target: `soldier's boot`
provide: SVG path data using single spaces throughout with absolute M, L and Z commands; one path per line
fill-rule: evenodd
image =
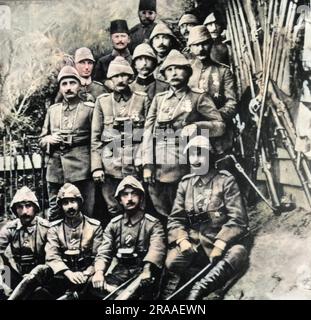
M 177 274 L 172 272 L 168 272 L 166 276 L 166 281 L 164 281 L 165 284 L 161 294 L 160 295 L 160 299 L 163 300 L 167 300 L 176 290 L 180 282 L 181 278 L 181 276 Z
M 221 259 L 215 266 L 211 271 L 193 286 L 187 299 L 188 300 L 202 300 L 206 296 L 216 290 L 225 285 L 227 281 L 231 279 L 235 274 L 235 272 L 231 266 L 225 261 Z
M 8 300 L 26 300 L 39 284 L 37 280 L 36 279 L 35 275 L 31 274 L 26 274 L 23 279 L 17 286 L 9 297 Z
M 79 300 L 79 295 L 76 291 L 72 291 L 68 290 L 65 294 L 57 299 L 58 300 Z

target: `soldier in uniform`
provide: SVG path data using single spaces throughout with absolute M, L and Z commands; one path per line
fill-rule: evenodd
M 99 249 L 95 262 L 95 273 L 92 280 L 94 287 L 98 289 L 107 288 L 110 286 L 117 287 L 135 275 L 139 275 L 142 287 L 152 284 L 152 278 L 157 276 L 163 265 L 166 253 L 165 236 L 163 227 L 158 219 L 144 212 L 143 206 L 144 198 L 144 190 L 142 185 L 138 180 L 131 176 L 126 176 L 119 185 L 116 191 L 115 196 L 123 207 L 124 213 L 112 219 L 104 231 L 104 239 L 102 244 Z M 117 263 L 111 271 L 106 275 L 106 273 L 112 262 L 112 258 L 117 258 Z M 148 292 L 152 293 L 150 286 Z
M 140 21 L 140 23 L 136 25 L 130 30 L 130 35 L 131 39 L 130 50 L 132 54 L 138 45 L 144 43 L 149 37 L 151 33 L 156 25 L 155 21 L 157 14 L 157 5 L 156 0 L 140 0 L 139 5 L 139 9 L 138 13 Z
M 40 210 L 38 200 L 36 196 L 26 185 L 17 191 L 11 203 L 11 210 L 18 218 L 8 222 L 1 228 L 0 235 L 0 256 L 4 264 L 0 266 L 0 270 L 6 265 L 10 270 L 11 289 L 15 289 L 9 300 L 25 298 L 30 294 L 30 284 L 26 284 L 31 281 L 37 284 L 44 278 L 48 268 L 43 265 L 45 262 L 45 253 L 44 249 L 46 242 L 49 226 L 49 222 L 37 215 Z M 23 280 L 23 286 L 18 284 Z M 26 285 L 28 290 L 25 291 Z
M 193 69 L 193 74 L 189 81 L 189 86 L 192 88 L 197 88 L 206 92 L 211 96 L 222 117 L 226 124 L 226 134 L 222 137 L 218 139 L 214 139 L 213 146 L 215 148 L 215 152 L 221 158 L 224 153 L 231 151 L 233 140 L 233 125 L 232 120 L 236 113 L 237 112 L 236 89 L 233 76 L 228 66 L 223 65 L 212 60 L 210 56 L 210 48 L 213 43 L 210 35 L 205 26 L 196 26 L 191 29 L 188 41 L 188 44 L 192 52 L 196 58 L 190 62 Z
M 79 97 L 84 101 L 88 101 L 95 102 L 96 98 L 100 95 L 108 91 L 108 89 L 101 83 L 92 79 L 92 74 L 94 67 L 95 60 L 93 55 L 90 49 L 85 47 L 82 47 L 76 50 L 74 59 L 75 63 L 75 67 L 79 73 L 81 81 L 81 85 L 79 93 Z M 55 103 L 61 102 L 63 98 L 60 92 L 55 99 Z
M 192 136 L 197 130 L 204 129 L 208 130 L 211 137 L 223 135 L 225 129 L 225 125 L 211 98 L 207 94 L 195 92 L 188 87 L 188 81 L 192 73 L 192 70 L 189 62 L 181 53 L 176 50 L 172 50 L 162 66 L 161 71 L 170 85 L 169 90 L 156 95 L 153 101 L 148 114 L 145 125 L 145 132 L 143 142 L 143 152 L 144 178 L 145 182 L 149 184 L 149 193 L 155 208 L 162 217 L 167 217 L 170 213 L 174 201 L 178 183 L 183 176 L 188 173 L 189 167 L 181 152 L 179 152 L 180 145 L 182 141 L 182 137 Z
M 127 23 L 125 20 L 115 20 L 111 21 L 110 30 L 111 40 L 113 48 L 112 52 L 100 58 L 97 62 L 94 73 L 94 78 L 95 80 L 107 85 L 110 90 L 110 83 L 105 81 L 107 78 L 107 74 L 110 63 L 118 56 L 125 58 L 131 65 L 132 60 L 130 52 L 128 47 L 131 41 L 129 34 L 129 31 Z
M 81 210 L 83 198 L 79 190 L 73 184 L 67 183 L 61 187 L 57 196 L 57 203 L 60 207 L 63 214 L 63 218 L 52 223 L 47 235 L 46 254 L 46 264 L 53 270 L 54 278 L 49 285 L 50 293 L 54 296 L 58 296 L 62 294 L 67 290 L 77 291 L 78 295 L 81 296 L 88 293 L 86 290 L 88 281 L 94 273 L 94 259 L 97 253 L 98 248 L 102 241 L 103 232 L 100 222 L 82 214 Z
M 144 92 L 148 94 L 150 101 L 152 101 L 155 95 L 168 89 L 168 84 L 165 82 L 155 78 L 153 73 L 156 67 L 157 63 L 157 58 L 152 48 L 148 44 L 144 43 L 137 46 L 134 52 L 133 57 L 133 64 L 138 74 L 134 82 L 130 86 L 133 91 Z
M 227 170 L 217 171 L 209 164 L 209 140 L 203 136 L 198 136 L 190 140 L 184 151 L 189 153 L 189 159 L 191 166 L 191 173 L 183 177 L 179 185 L 173 208 L 168 220 L 168 239 L 169 249 L 166 261 L 166 267 L 169 271 L 170 287 L 166 294 L 173 290 L 177 285 L 181 276 L 188 267 L 196 265 L 202 268 L 212 262 L 213 266 L 207 274 L 193 286 L 188 297 L 189 300 L 199 300 L 225 285 L 228 281 L 240 273 L 247 262 L 248 256 L 247 244 L 248 226 L 248 218 L 243 203 L 239 188 L 233 176 Z
M 123 57 L 116 57 L 109 67 L 107 77 L 114 83 L 114 89 L 112 93 L 99 96 L 96 102 L 92 126 L 92 136 L 91 140 L 92 148 L 92 159 L 91 163 L 93 178 L 95 182 L 102 182 L 102 194 L 108 208 L 109 213 L 113 216 L 117 215 L 121 209 L 114 197 L 114 193 L 118 185 L 124 177 L 128 175 L 141 176 L 142 163 L 141 156 L 141 143 L 145 118 L 149 108 L 150 102 L 146 93 L 142 92 L 132 92 L 129 86 L 129 81 L 133 77 L 134 73 L 128 62 Z
M 63 102 L 50 106 L 47 112 L 40 139 L 40 145 L 46 152 L 48 156 L 46 179 L 48 183 L 49 205 L 49 221 L 57 220 L 59 216 L 59 209 L 56 203 L 56 199 L 57 193 L 61 186 L 66 182 L 74 183 L 80 190 L 85 200 L 84 208 L 83 209 L 88 216 L 92 216 L 94 207 L 95 196 L 95 186 L 91 179 L 90 164 L 90 146 L 91 124 L 94 107 L 94 103 L 90 102 L 84 102 L 77 96 L 80 88 L 80 77 L 76 69 L 66 65 L 60 72 L 58 76 L 58 80 L 60 87 L 60 91 L 64 97 Z
M 168 55 L 172 49 L 176 49 L 178 47 L 176 38 L 174 34 L 170 28 L 164 23 L 158 23 L 153 30 L 150 36 L 149 41 L 156 54 L 158 62 L 157 61 L 157 66 L 154 72 L 155 78 L 164 81 L 166 80 L 160 71 L 161 66 Z

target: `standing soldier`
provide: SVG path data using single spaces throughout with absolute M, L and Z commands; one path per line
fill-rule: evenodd
M 81 81 L 81 85 L 79 93 L 79 97 L 84 101 L 88 101 L 95 102 L 96 98 L 107 91 L 103 84 L 92 79 L 92 74 L 94 67 L 95 60 L 92 53 L 90 49 L 85 47 L 83 47 L 76 50 L 74 59 L 75 63 L 75 67 L 79 74 Z M 55 99 L 55 103 L 61 102 L 63 98 L 60 92 Z
M 150 43 L 156 54 L 158 62 L 157 61 L 157 66 L 154 72 L 155 78 L 160 80 L 165 81 L 165 79 L 160 71 L 161 66 L 168 55 L 172 49 L 176 49 L 178 45 L 177 40 L 174 34 L 170 28 L 164 23 L 158 23 L 152 32 L 149 39 Z
M 196 92 L 192 90 L 188 87 L 188 81 L 192 73 L 192 70 L 189 62 L 181 53 L 176 50 L 172 50 L 162 66 L 161 71 L 170 85 L 169 91 L 157 94 L 153 101 L 148 114 L 145 125 L 145 132 L 143 144 L 144 160 L 144 181 L 149 184 L 149 194 L 158 213 L 165 217 L 169 216 L 175 197 L 178 183 L 183 176 L 188 173 L 189 167 L 179 150 L 179 146 L 182 141 L 181 138 L 193 134 L 199 129 L 204 129 L 208 130 L 211 137 L 223 135 L 225 127 L 220 114 L 211 99 L 208 95 Z M 162 135 L 164 131 L 165 136 Z
M 81 191 L 85 200 L 84 208 L 85 212 L 88 216 L 92 216 L 93 212 L 95 197 L 95 188 L 91 179 L 90 166 L 90 144 L 91 124 L 94 107 L 94 103 L 90 102 L 82 102 L 78 95 L 80 87 L 80 77 L 76 69 L 66 65 L 60 72 L 58 76 L 60 91 L 64 98 L 63 102 L 50 106 L 47 112 L 41 135 L 40 143 L 41 147 L 45 150 L 48 156 L 47 171 L 47 176 L 50 211 L 49 212 L 49 221 L 57 220 L 59 216 L 59 209 L 56 203 L 56 199 L 57 193 L 61 186 L 66 182 L 74 183 Z
M 116 57 L 109 67 L 107 77 L 113 82 L 114 88 L 112 94 L 104 94 L 98 97 L 95 107 L 92 125 L 92 162 L 91 164 L 94 182 L 102 182 L 102 194 L 107 204 L 109 213 L 115 217 L 121 209 L 114 197 L 114 193 L 118 185 L 124 177 L 128 175 L 141 176 L 142 163 L 141 156 L 141 147 L 142 133 L 146 115 L 150 105 L 150 102 L 146 93 L 142 92 L 132 92 L 129 86 L 129 81 L 133 77 L 134 73 L 128 62 L 123 57 Z
M 210 35 L 205 26 L 196 26 L 191 29 L 188 41 L 191 51 L 196 58 L 190 62 L 193 69 L 193 74 L 189 81 L 189 86 L 192 88 L 197 88 L 206 92 L 211 96 L 222 117 L 226 124 L 226 134 L 222 137 L 215 140 L 213 146 L 220 159 L 224 153 L 231 151 L 233 140 L 233 125 L 232 120 L 236 113 L 236 107 L 237 103 L 236 98 L 236 90 L 233 77 L 229 67 L 220 64 L 212 60 L 209 55 L 210 49 L 213 43 Z
M 248 252 L 245 246 L 248 233 L 248 218 L 243 203 L 239 188 L 233 176 L 227 171 L 223 170 L 219 172 L 209 165 L 209 140 L 202 136 L 197 136 L 190 141 L 186 147 L 184 153 L 189 153 L 189 158 L 192 170 L 191 174 L 185 175 L 179 185 L 173 209 L 168 221 L 168 241 L 170 248 L 166 261 L 166 267 L 169 272 L 169 287 L 164 292 L 164 296 L 172 293 L 176 288 L 181 277 L 188 268 L 197 265 L 203 268 L 211 262 L 213 265 L 209 272 L 199 281 L 194 285 L 188 297 L 189 300 L 199 300 L 216 290 L 222 287 L 231 279 L 241 272 L 247 261 Z
M 139 4 L 139 8 L 138 15 L 139 15 L 140 23 L 135 26 L 130 30 L 131 44 L 130 43 L 131 52 L 133 52 L 138 45 L 144 43 L 149 37 L 151 33 L 156 25 L 155 21 L 157 14 L 157 4 L 156 0 L 140 0 Z
M 17 286 L 10 299 L 17 299 L 26 298 L 25 293 L 31 294 L 30 290 L 25 290 L 25 288 L 29 289 L 30 282 L 34 282 L 38 285 L 48 268 L 43 265 L 45 262 L 45 253 L 44 249 L 46 242 L 47 234 L 49 227 L 49 222 L 41 217 L 37 216 L 40 210 L 38 201 L 36 195 L 27 187 L 25 186 L 17 191 L 11 203 L 11 211 L 18 217 L 15 220 L 7 222 L 2 228 L 0 232 L 0 256 L 6 267 L 10 269 L 10 276 L 11 283 L 10 287 L 13 289 Z M 9 248 L 10 258 L 5 254 Z M 24 276 L 23 284 L 18 286 L 16 285 L 21 282 Z M 0 270 L 4 267 L 1 265 Z
M 128 47 L 131 41 L 130 39 L 128 26 L 126 20 L 115 20 L 111 21 L 110 32 L 113 49 L 112 52 L 100 58 L 97 62 L 94 73 L 94 79 L 104 84 L 106 83 L 108 69 L 110 64 L 116 57 L 120 56 L 126 59 L 130 63 L 132 62 L 131 55 Z M 107 84 L 109 88 L 111 87 Z
M 157 63 L 157 58 L 152 48 L 148 44 L 144 43 L 137 46 L 134 52 L 133 57 L 133 64 L 138 74 L 136 79 L 130 86 L 133 91 L 144 92 L 148 94 L 150 101 L 152 101 L 155 95 L 168 89 L 168 84 L 165 82 L 155 78 L 153 73 L 156 67 Z
M 104 232 L 103 242 L 99 249 L 95 262 L 95 274 L 92 280 L 94 287 L 98 289 L 107 288 L 107 285 L 117 287 L 135 275 L 139 275 L 140 279 L 140 284 L 144 287 L 152 284 L 152 278 L 157 276 L 163 265 L 166 253 L 165 236 L 163 227 L 158 219 L 144 212 L 143 208 L 144 196 L 144 189 L 140 182 L 130 175 L 122 180 L 116 191 L 115 196 L 123 207 L 124 213 L 112 219 Z M 117 258 L 117 263 L 109 274 L 105 275 L 114 257 Z M 149 299 L 152 295 L 152 292 L 150 292 Z
M 94 273 L 94 259 L 97 253 L 98 248 L 102 241 L 102 228 L 99 221 L 90 218 L 82 214 L 81 210 L 83 199 L 79 190 L 73 184 L 67 183 L 58 191 L 57 202 L 63 214 L 63 219 L 53 222 L 47 236 L 46 253 L 46 263 L 53 271 L 54 275 L 54 279 L 50 286 L 50 293 L 57 296 L 62 294 L 67 290 L 76 291 L 81 294 L 84 290 L 89 279 Z

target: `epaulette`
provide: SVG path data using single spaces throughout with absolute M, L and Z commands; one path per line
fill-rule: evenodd
M 53 227 L 59 225 L 62 221 L 63 223 L 63 219 L 58 219 L 60 220 L 56 220 L 52 222 L 50 222 L 50 227 Z
M 151 215 L 147 213 L 145 214 L 145 218 L 153 222 L 156 222 L 158 219 Z
M 168 89 L 167 91 L 160 92 L 155 95 L 156 96 L 162 96 L 168 93 Z
M 85 217 L 86 219 L 90 224 L 98 226 L 101 224 L 100 221 L 96 220 L 97 219 L 90 218 L 86 216 Z
M 110 220 L 112 221 L 109 222 L 116 222 L 122 219 L 123 215 L 119 215 L 117 216 Z
M 38 224 L 40 224 L 42 226 L 49 228 L 50 226 L 50 222 L 47 220 L 40 217 L 38 217 Z
M 189 173 L 191 174 L 188 174 L 182 177 L 181 181 L 184 181 L 191 178 L 195 176 L 195 174 L 193 173 Z
M 95 107 L 95 103 L 90 101 L 87 101 L 83 102 L 84 105 L 88 107 L 93 108 Z
M 5 224 L 6 228 L 11 229 L 12 229 L 16 228 L 17 224 L 17 223 L 19 219 L 15 219 L 11 221 L 9 221 Z
M 61 103 L 56 103 L 52 105 L 48 108 L 50 109 L 55 108 L 57 106 L 61 105 Z
M 140 91 L 133 91 L 133 94 L 143 96 L 147 96 L 148 94 L 146 92 Z
M 104 86 L 101 82 L 97 81 L 94 80 L 93 83 L 97 85 Z
M 191 88 L 192 91 L 196 93 L 202 94 L 206 92 L 205 91 L 203 88 Z
M 104 93 L 100 95 L 96 98 L 99 99 L 103 97 L 107 97 L 111 95 L 110 93 Z
M 219 170 L 219 173 L 225 175 L 229 177 L 229 176 L 233 176 L 232 175 L 229 171 L 225 170 Z

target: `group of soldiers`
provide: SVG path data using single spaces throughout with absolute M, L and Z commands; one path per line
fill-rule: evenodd
M 36 195 L 26 186 L 17 191 L 10 208 L 17 218 L 0 229 L 0 254 L 4 270 L 10 270 L 10 285 L 3 281 L 0 285 L 0 293 L 3 299 L 108 299 L 171 299 L 178 288 L 189 279 L 191 284 L 174 297 L 192 300 L 202 299 L 218 289 L 223 289 L 243 273 L 248 260 L 249 240 L 248 218 L 238 184 L 234 175 L 218 164 L 232 151 L 233 133 L 233 118 L 237 111 L 235 82 L 230 67 L 230 49 L 222 37 L 222 24 L 217 11 L 208 11 L 202 25 L 201 16 L 186 11 L 180 18 L 178 25 L 183 44 L 165 22 L 156 23 L 157 5 L 155 0 L 140 0 L 138 8 L 140 23 L 129 31 L 126 20 L 113 20 L 110 29 L 113 51 L 96 62 L 90 49 L 84 47 L 76 50 L 73 66 L 65 65 L 58 74 L 59 91 L 55 103 L 48 108 L 40 139 L 40 145 L 47 155 L 47 184 L 49 199 L 48 221 L 38 216 L 40 209 Z M 103 214 L 110 219 L 106 226 L 94 218 L 94 206 L 108 209 Z M 94 199 L 96 186 L 100 189 L 105 206 Z M 205 270 L 200 278 L 191 279 L 199 270 Z

